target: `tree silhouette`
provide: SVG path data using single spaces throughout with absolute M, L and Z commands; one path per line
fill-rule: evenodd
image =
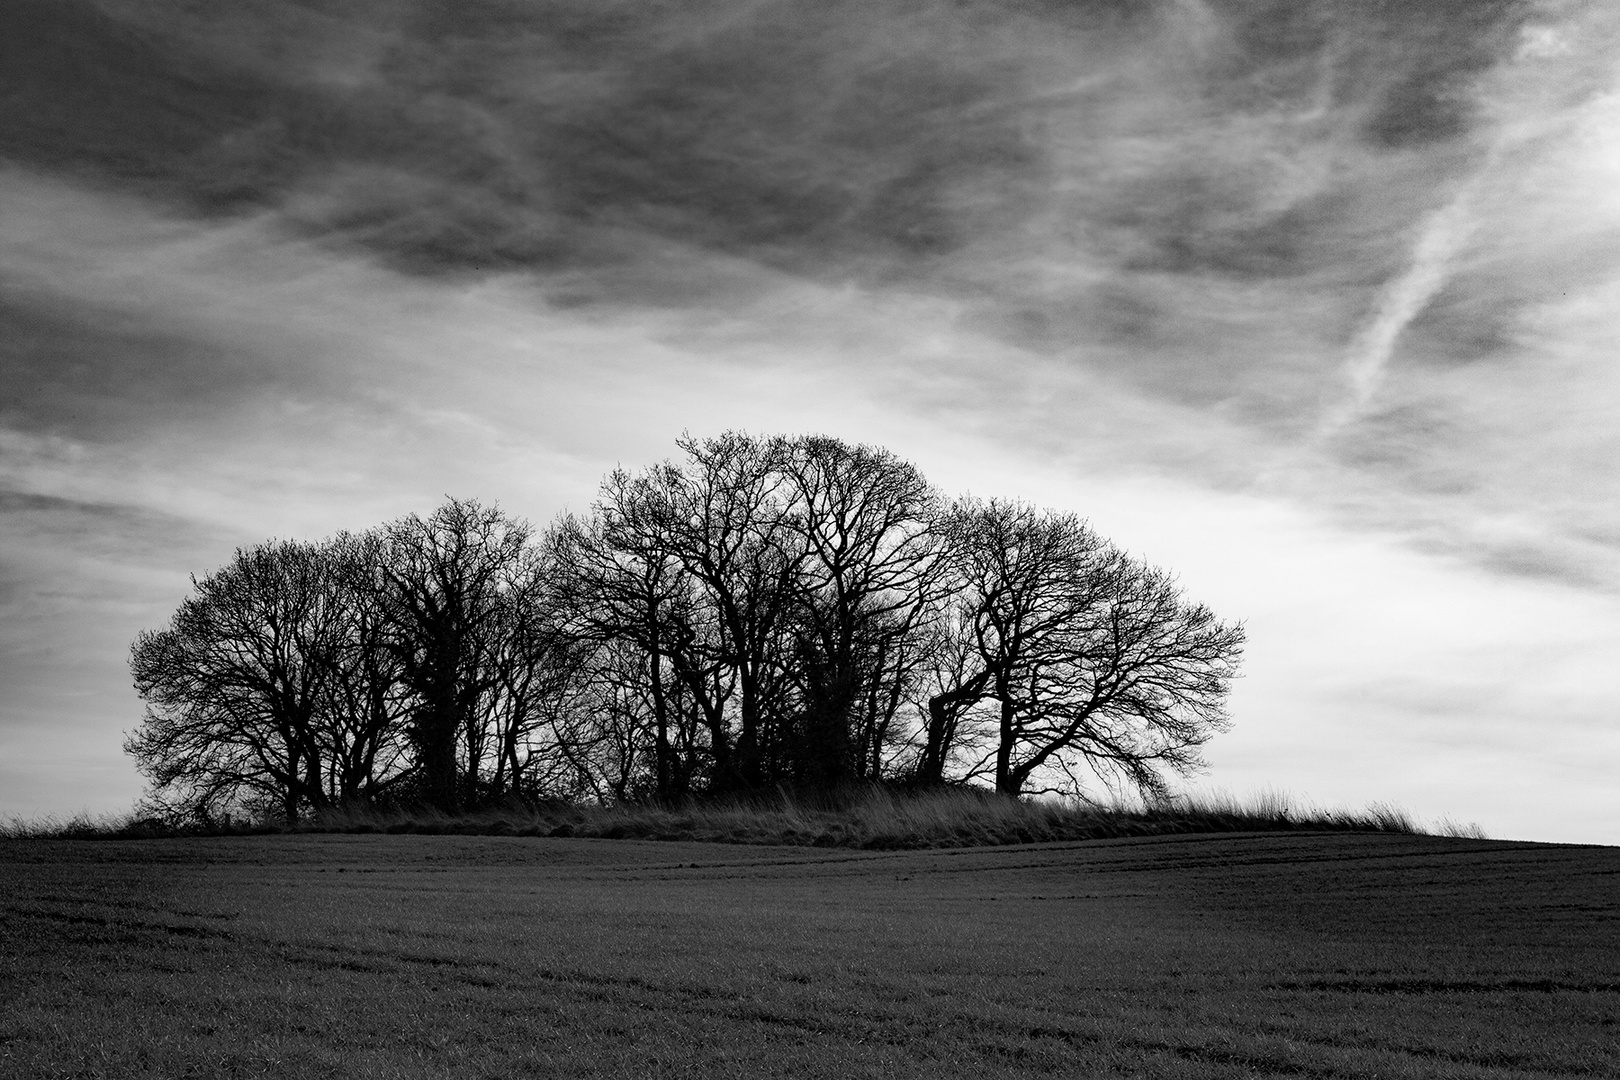
M 884 450 L 821 436 L 759 438 L 735 432 L 678 442 L 685 458 L 607 476 L 589 513 L 562 516 L 542 535 L 496 508 L 453 498 L 433 512 L 311 545 L 279 541 L 240 551 L 227 567 L 199 581 L 168 627 L 136 638 L 131 668 L 147 714 L 126 744 L 167 806 L 203 818 L 235 805 L 269 809 L 288 820 L 341 804 L 420 801 L 451 813 L 507 798 L 676 799 L 789 785 L 822 793 L 865 782 L 988 783 L 1007 796 L 1050 790 L 1082 795 L 1098 783 L 1162 795 L 1169 775 L 1198 767 L 1198 748 L 1228 723 L 1222 706 L 1241 654 L 1243 631 L 1184 598 L 1170 576 L 1119 551 L 1078 518 L 1011 502 L 964 499 L 948 505 L 914 467 Z
M 801 707 L 795 778 L 810 787 L 828 788 L 881 775 L 884 742 L 901 702 L 910 696 L 919 660 L 919 638 L 930 605 L 940 599 L 942 539 L 934 527 L 941 499 L 916 468 L 883 450 L 847 444 L 824 436 L 777 441 L 780 467 L 794 499 L 794 512 L 786 517 L 805 553 L 795 585 Z
M 142 632 L 132 646 L 131 668 L 137 690 L 147 706 L 144 723 L 124 745 L 159 790 L 168 790 L 191 810 L 206 817 L 234 803 L 272 804 L 288 821 L 297 821 L 302 808 L 328 805 L 330 792 L 324 783 L 323 752 L 339 739 L 324 739 L 319 729 L 348 638 L 341 584 L 316 546 L 289 542 L 271 542 L 237 552 L 228 566 L 198 582 L 165 630 Z
M 1084 785 L 1074 769 L 1082 763 L 1103 779 L 1117 778 L 1152 796 L 1166 791 L 1162 768 L 1182 773 L 1198 766 L 1197 747 L 1228 724 L 1222 706 L 1245 638 L 1241 627 L 1218 622 L 1207 608 L 1184 601 L 1170 576 L 1125 555 L 1072 515 L 1044 513 L 1024 504 L 967 499 L 956 505 L 947 524 L 954 574 L 955 624 L 965 661 L 952 685 L 929 701 L 934 724 L 959 723 L 964 711 L 988 703 L 995 732 L 994 756 L 969 771 L 974 775 L 987 765 L 998 793 L 1020 795 L 1039 769 L 1050 766 L 1068 776 L 1070 789 Z
M 526 554 L 531 527 L 475 502 L 451 499 L 426 519 L 412 515 L 384 527 L 372 580 L 388 628 L 388 644 L 400 664 L 401 680 L 415 698 L 407 730 L 420 773 L 422 794 L 434 807 L 450 813 L 478 800 L 480 776 L 496 702 L 525 711 L 531 700 L 513 691 L 547 655 L 538 612 L 523 609 L 539 602 L 542 594 L 530 579 L 532 564 Z M 503 752 L 516 733 L 509 730 L 496 736 Z M 513 755 L 501 752 L 495 758 L 512 764 Z M 506 727 L 522 723 L 507 715 Z

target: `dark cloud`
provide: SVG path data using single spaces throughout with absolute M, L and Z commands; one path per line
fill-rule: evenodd
M 780 0 L 235 0 L 12 0 L 0 46 L 0 160 L 138 193 L 175 212 L 229 222 L 250 216 L 267 244 L 300 235 L 340 261 L 358 253 L 434 285 L 519 270 L 540 283 L 524 300 L 618 319 L 628 306 L 707 311 L 771 327 L 798 278 L 887 300 L 921 294 L 965 355 L 1010 344 L 1018 363 L 1106 376 L 1153 400 L 1243 427 L 1235 443 L 1306 444 L 1346 389 L 1345 369 L 1380 319 L 1392 330 L 1361 351 L 1374 397 L 1392 363 L 1439 373 L 1510 354 L 1521 344 L 1525 275 L 1516 250 L 1485 267 L 1444 256 L 1417 300 L 1395 302 L 1428 223 L 1501 154 L 1489 87 L 1511 64 L 1533 6 L 1514 0 L 1070 0 L 840 0 L 810 4 Z M 411 377 L 374 358 L 365 376 L 325 375 L 291 347 L 187 329 L 183 295 L 160 317 L 33 283 L 0 289 L 0 425 L 109 440 L 135 425 L 178 423 L 276 392 L 282 400 Z M 1336 461 L 1417 496 L 1496 484 L 1467 459 L 1482 426 L 1401 394 L 1348 411 L 1361 430 L 1323 444 Z M 975 381 L 1017 401 L 1016 376 L 986 369 Z M 1053 439 L 1078 438 L 1060 417 Z M 1249 465 L 1208 464 L 1224 476 Z
M 1503 305 L 1499 296 L 1493 296 L 1490 291 L 1469 287 L 1475 283 L 1457 279 L 1438 293 L 1408 327 L 1407 334 L 1415 347 L 1406 351 L 1412 362 L 1426 365 L 1461 366 L 1503 357 L 1516 348 L 1515 305 Z
M 75 299 L 0 285 L 0 426 L 35 433 L 115 442 L 133 433 L 219 411 L 286 376 L 241 347 L 203 340 L 127 310 L 100 309 Z
M 194 198 L 208 186 L 198 167 L 203 156 L 263 115 L 275 97 L 275 89 L 230 65 L 223 65 L 167 39 L 116 20 L 83 0 L 11 0 L 5 14 L 5 32 L 0 35 L 0 98 L 5 110 L 0 127 L 0 154 L 15 161 L 120 179 L 165 184 Z
M 1475 115 L 1474 79 L 1513 51 L 1520 22 L 1530 11 L 1519 0 L 1463 0 L 1415 5 L 1388 0 L 1376 6 L 1373 33 L 1363 42 L 1367 56 L 1364 69 L 1348 77 L 1382 69 L 1389 73 L 1372 102 L 1365 131 L 1376 144 L 1393 148 L 1406 148 L 1453 139 L 1467 132 Z
M 1224 64 L 1213 65 L 1211 93 L 1237 108 L 1274 108 L 1279 104 L 1321 100 L 1326 87 L 1332 102 L 1355 106 L 1361 113 L 1360 133 L 1367 141 L 1384 148 L 1410 148 L 1454 139 L 1466 133 L 1474 122 L 1474 79 L 1512 52 L 1520 23 L 1532 12 L 1521 0 L 1372 0 L 1350 4 L 1288 0 L 1221 0 L 1213 5 L 1232 42 Z
M 175 553 L 219 546 L 223 535 L 216 529 L 184 517 L 145 506 L 65 497 L 0 487 L 0 533 L 6 536 L 9 549 L 63 552 L 107 562 L 163 567 L 172 565 Z M 37 574 L 9 578 L 0 605 L 14 598 L 21 581 L 40 585 Z M 6 559 L 0 565 L 10 568 Z
M 1161 113 L 1131 109 L 1132 95 L 1182 94 L 1174 113 L 1195 119 L 1319 109 L 1327 117 L 1297 138 L 1335 138 L 1347 124 L 1375 147 L 1404 148 L 1457 139 L 1470 125 L 1468 82 L 1503 53 L 1516 15 L 1513 3 L 1004 3 L 601 3 L 596 0 L 188 5 L 130 0 L 13 0 L 0 60 L 1 153 L 18 161 L 136 183 L 200 209 L 279 207 L 308 229 L 345 238 L 416 271 L 591 265 L 625 255 L 603 233 L 627 228 L 800 270 L 913 274 L 952 254 L 1019 230 L 1059 192 L 1080 185 L 1102 223 L 1144 240 L 1126 255 L 1178 273 L 1293 274 L 1314 262 L 1310 207 L 1255 205 L 1269 188 L 1265 165 L 1176 153 L 1147 171 L 1118 176 L 1118 137 L 1181 144 Z

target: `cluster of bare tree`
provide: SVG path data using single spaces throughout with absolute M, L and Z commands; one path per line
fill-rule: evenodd
M 1076 518 L 1003 501 L 944 500 L 913 467 L 883 450 L 817 437 L 758 439 L 736 433 L 679 443 L 686 460 L 608 476 L 589 515 L 562 517 L 543 534 L 493 508 L 452 500 L 433 513 L 315 544 L 276 541 L 238 552 L 231 564 L 197 583 L 168 628 L 138 636 L 131 665 L 147 714 L 126 745 L 171 808 L 205 818 L 235 807 L 267 808 L 292 820 L 312 810 L 357 803 L 427 803 L 449 811 L 506 799 L 632 800 L 743 792 L 779 785 L 826 791 L 857 782 L 989 783 L 1005 794 L 1127 785 L 1150 794 L 1197 763 L 1197 748 L 1227 723 L 1221 706 L 1240 657 L 1243 631 L 1184 598 L 1168 575 L 1120 552 Z

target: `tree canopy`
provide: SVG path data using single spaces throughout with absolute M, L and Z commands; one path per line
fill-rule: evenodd
M 453 498 L 433 513 L 314 543 L 273 541 L 238 551 L 229 565 L 198 581 L 167 628 L 138 636 L 130 664 L 146 715 L 126 743 L 167 810 L 204 819 L 237 807 L 291 818 L 341 804 L 424 803 L 450 812 L 508 799 L 643 800 L 740 793 L 782 785 L 822 792 L 864 782 L 991 785 L 1004 795 L 1130 788 L 1152 797 L 1199 764 L 1198 747 L 1229 724 L 1222 705 L 1242 654 L 1243 630 L 1183 597 L 1172 576 L 1125 554 L 1076 517 L 1003 500 L 946 499 L 910 464 L 881 449 L 821 436 L 757 438 L 737 433 L 678 441 L 684 458 L 607 476 L 589 512 L 562 516 L 542 532 L 496 508 Z

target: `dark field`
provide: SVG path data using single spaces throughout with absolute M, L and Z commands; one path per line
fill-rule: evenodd
M 15 1077 L 1027 1076 L 1620 1077 L 1620 850 L 1366 833 L 1164 837 L 945 851 L 875 852 L 550 838 L 316 835 L 111 842 L 0 840 L 0 1076 Z

